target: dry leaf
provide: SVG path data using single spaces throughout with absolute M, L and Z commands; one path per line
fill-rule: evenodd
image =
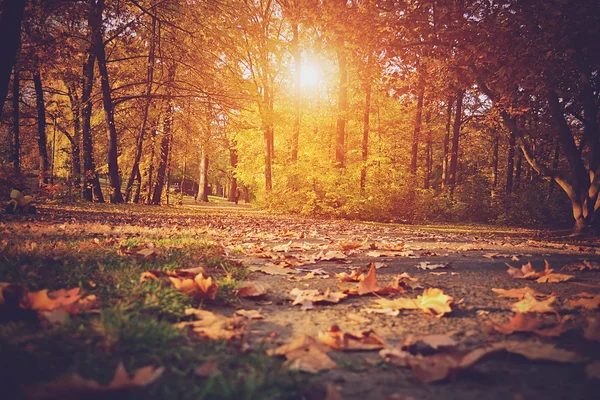
M 534 297 L 545 297 L 546 295 L 538 292 L 528 287 L 524 287 L 526 288 L 512 289 L 507 290 L 494 288 L 491 290 L 496 293 L 502 298 L 513 298 L 522 299 L 527 293 Z
M 546 313 L 554 313 L 558 315 L 557 311 L 550 306 L 556 299 L 554 295 L 549 297 L 545 300 L 539 301 L 534 298 L 530 293 L 526 293 L 521 301 L 513 304 L 511 309 L 515 312 L 520 313 L 529 313 L 533 312 Z
M 324 294 L 320 294 L 319 290 L 312 289 L 304 290 L 295 288 L 289 293 L 293 300 L 292 305 L 301 305 L 303 309 L 314 309 L 313 304 L 324 303 L 339 303 L 340 300 L 347 298 L 347 294 L 340 292 L 332 292 L 328 288 Z
M 541 283 L 553 283 L 566 282 L 576 277 L 573 275 L 561 274 L 551 273 L 546 275 L 542 276 L 536 280 L 536 282 Z
M 81 298 L 80 290 L 78 287 L 67 291 L 63 289 L 52 292 L 50 292 L 46 289 L 36 292 L 27 292 L 23 301 L 23 308 L 40 311 L 51 311 L 61 307 L 70 305 L 76 302 Z
M 337 364 L 326 354 L 329 348 L 308 335 L 302 335 L 290 343 L 268 351 L 267 353 L 272 356 L 277 355 L 285 356 L 288 361 L 286 363 L 289 369 L 302 371 L 312 373 L 317 373 L 323 370 L 337 368 Z
M 359 248 L 363 246 L 362 242 L 346 240 L 343 240 L 338 243 L 338 247 L 341 251 L 345 251 L 354 250 Z
M 416 266 L 418 269 L 427 270 L 433 270 L 441 268 L 445 268 L 449 266 L 451 263 L 441 264 L 432 264 L 429 262 L 421 262 Z
M 543 321 L 537 317 L 517 312 L 514 317 L 511 318 L 508 323 L 501 325 L 493 325 L 493 329 L 498 332 L 507 335 L 509 335 L 515 332 L 531 332 L 539 328 L 543 325 Z
M 276 265 L 272 263 L 266 263 L 265 265 L 259 266 L 249 266 L 248 269 L 252 272 L 261 272 L 270 275 L 282 275 L 295 274 L 299 272 L 295 270 L 290 268 L 284 268 L 280 266 Z
M 445 295 L 441 289 L 434 288 L 424 289 L 423 295 L 417 297 L 417 306 L 425 312 L 440 318 L 447 313 L 452 312 L 451 306 L 453 299 L 451 296 Z
M 422 284 L 416 279 L 411 277 L 408 273 L 405 272 L 400 275 L 397 276 L 393 286 L 400 288 L 408 288 L 412 290 L 420 289 L 424 288 Z
M 211 377 L 215 375 L 219 372 L 218 367 L 218 361 L 216 360 L 209 360 L 194 369 L 194 374 L 201 377 L 207 377 L 205 378 Z
M 149 366 L 143 367 L 134 371 L 132 379 L 121 362 L 116 369 L 114 377 L 109 384 L 105 386 L 101 385 L 96 381 L 91 379 L 85 379 L 76 373 L 70 376 L 67 376 L 54 381 L 31 387 L 31 386 L 24 387 L 23 390 L 30 398 L 39 399 L 52 399 L 69 397 L 75 395 L 79 395 L 82 397 L 87 393 L 94 393 L 127 389 L 149 385 L 161 376 L 164 371 L 164 367 L 156 368 Z
M 377 336 L 373 330 L 362 331 L 355 333 L 343 333 L 337 325 L 332 325 L 327 332 L 320 332 L 318 335 L 318 340 L 330 347 L 342 351 L 365 350 L 376 350 L 384 347 L 384 340 Z
M 224 316 L 215 314 L 209 311 L 189 308 L 184 311 L 185 315 L 192 315 L 197 319 L 190 322 L 182 322 L 176 325 L 179 328 L 185 328 L 189 326 L 193 327 L 193 331 L 200 336 L 209 338 L 215 340 L 231 340 L 243 337 L 247 324 L 243 318 L 228 318 Z
M 372 293 L 376 293 L 380 289 L 375 274 L 376 268 L 372 262 L 370 265 L 369 271 L 365 277 L 359 282 L 358 289 L 358 294 L 361 295 Z
M 334 275 L 342 282 L 359 282 L 363 277 L 361 273 L 360 269 L 355 269 L 357 270 L 353 270 L 350 274 L 344 272 Z
M 510 267 L 507 271 L 508 274 L 513 277 L 519 279 L 538 279 L 543 276 L 552 274 L 553 270 L 549 268 L 549 264 L 545 259 L 545 270 L 540 272 L 535 271 L 532 266 L 530 262 L 524 264 L 520 270 L 509 265 L 510 264 L 505 264 Z
M 419 308 L 417 304 L 416 300 L 408 298 L 398 298 L 390 300 L 391 299 L 384 299 L 383 298 L 375 300 L 375 303 L 383 309 L 399 310 L 410 309 L 417 309 Z
M 582 307 L 588 310 L 594 310 L 600 307 L 600 294 L 593 295 L 588 293 L 583 292 L 575 296 L 581 297 L 576 300 L 570 300 L 570 304 L 575 307 Z
M 265 287 L 259 283 L 253 282 L 249 282 L 240 286 L 237 293 L 239 297 L 246 298 L 252 298 L 264 296 L 267 292 Z
M 234 314 L 237 315 L 250 319 L 264 319 L 264 317 L 261 313 L 261 310 L 247 310 L 239 309 L 241 310 L 236 310 Z

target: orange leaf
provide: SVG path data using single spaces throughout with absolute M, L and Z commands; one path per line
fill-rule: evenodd
M 544 297 L 547 296 L 534 290 L 528 287 L 524 287 L 526 288 L 512 289 L 507 290 L 492 288 L 492 290 L 500 296 L 498 297 L 513 298 L 522 299 L 528 292 L 531 296 L 538 297 Z
M 330 347 L 342 351 L 365 350 L 374 350 L 384 348 L 384 340 L 377 336 L 373 330 L 362 331 L 355 333 L 342 333 L 337 325 L 332 325 L 327 332 L 320 332 L 318 335 L 318 340 Z
M 425 289 L 423 295 L 417 297 L 417 304 L 420 309 L 430 314 L 440 318 L 446 313 L 452 312 L 451 305 L 453 301 L 452 296 L 444 295 L 442 289 L 432 288 L 428 289 Z
M 547 313 L 552 313 L 559 314 L 550 305 L 556 300 L 556 296 L 550 296 L 548 299 L 540 301 L 536 300 L 531 294 L 528 293 L 527 292 L 522 300 L 512 305 L 512 311 L 520 313 L 528 313 L 532 312 Z
M 337 365 L 326 353 L 329 349 L 310 336 L 302 335 L 290 343 L 268 351 L 268 355 L 281 355 L 286 357 L 288 368 L 312 373 L 318 373 L 319 371 L 337 368 Z
M 515 332 L 531 332 L 537 329 L 543 325 L 543 321 L 542 321 L 536 317 L 517 312 L 513 318 L 507 323 L 502 325 L 494 325 L 493 329 L 498 332 L 507 335 L 509 335 Z
M 238 296 L 244 298 L 252 297 L 251 298 L 264 296 L 266 294 L 266 290 L 264 286 L 260 284 L 254 282 L 250 282 L 241 286 L 238 290 Z

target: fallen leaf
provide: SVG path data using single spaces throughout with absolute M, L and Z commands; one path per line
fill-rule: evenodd
M 369 271 L 365 277 L 359 282 L 358 289 L 358 295 L 362 295 L 370 293 L 376 293 L 380 289 L 375 274 L 376 268 L 372 262 L 370 265 Z
M 196 333 L 200 336 L 215 340 L 231 340 L 243 337 L 247 324 L 243 318 L 230 318 L 210 312 L 211 311 L 189 308 L 184 311 L 184 315 L 192 315 L 197 319 L 190 322 L 182 322 L 175 325 L 179 328 L 184 328 L 191 326 Z
M 481 255 L 485 258 L 491 259 L 496 258 L 499 256 L 499 253 L 488 253 Z
M 549 268 L 549 264 L 545 259 L 545 270 L 540 272 L 535 271 L 532 266 L 530 262 L 524 264 L 520 270 L 511 266 L 509 264 L 505 264 L 510 268 L 507 271 L 508 274 L 513 277 L 519 279 L 538 279 L 543 276 L 549 275 L 554 271 Z
M 174 277 L 170 276 L 168 278 L 176 290 L 201 298 L 214 300 L 218 290 L 219 284 L 213 281 L 211 277 L 206 277 L 202 274 L 197 274 L 194 279 Z
M 400 310 L 395 310 L 391 308 L 383 308 L 381 309 L 369 308 L 362 309 L 369 314 L 374 314 L 372 313 L 386 315 L 394 317 L 399 315 Z
M 150 384 L 160 377 L 164 371 L 164 367 L 156 368 L 152 366 L 148 366 L 136 369 L 133 373 L 133 378 L 130 377 L 122 363 L 119 363 L 117 367 L 113 378 L 109 384 L 105 386 L 92 379 L 85 379 L 76 373 L 69 376 L 63 377 L 55 381 L 42 384 L 35 386 L 29 386 L 23 387 L 23 391 L 31 398 L 40 399 L 70 398 L 77 394 L 83 397 L 87 393 L 94 393 L 121 390 L 146 386 Z
M 394 286 L 401 288 L 408 288 L 412 290 L 420 289 L 424 288 L 422 284 L 416 279 L 411 277 L 408 273 L 405 272 L 400 275 L 397 276 L 395 281 Z
M 546 275 L 542 276 L 536 280 L 536 282 L 541 283 L 553 283 L 566 282 L 576 277 L 573 275 L 561 274 L 551 273 Z
M 419 308 L 417 304 L 416 300 L 408 298 L 384 299 L 382 298 L 375 300 L 375 303 L 384 309 L 398 310 L 411 309 L 417 309 Z
M 354 250 L 359 248 L 363 246 L 362 242 L 347 240 L 343 240 L 339 242 L 338 242 L 337 246 L 341 251 L 345 251 Z
M 313 309 L 313 304 L 324 303 L 339 303 L 340 300 L 347 298 L 347 294 L 340 292 L 332 292 L 328 288 L 325 293 L 321 294 L 318 290 L 312 289 L 304 290 L 295 288 L 289 293 L 293 300 L 292 305 L 301 305 L 303 309 Z
M 252 272 L 261 272 L 270 275 L 282 275 L 295 274 L 299 272 L 295 270 L 290 268 L 284 268 L 279 266 L 272 263 L 268 263 L 260 266 L 249 266 L 248 269 Z
M 306 335 L 302 335 L 290 343 L 268 351 L 267 353 L 272 356 L 277 355 L 285 356 L 288 361 L 286 363 L 287 367 L 292 370 L 298 370 L 311 373 L 317 373 L 324 370 L 337 368 L 337 364 L 327 355 L 329 348 L 315 339 Z
M 511 353 L 519 354 L 530 360 L 539 360 L 572 363 L 578 363 L 584 361 L 584 358 L 576 353 L 566 350 L 557 348 L 552 344 L 533 341 L 508 341 L 504 342 L 496 343 L 495 346 L 500 349 L 505 350 Z
M 250 319 L 264 319 L 264 317 L 261 313 L 261 310 L 247 310 L 239 309 L 241 310 L 236 310 L 234 314 L 237 315 Z
M 433 264 L 429 262 L 421 262 L 416 266 L 418 269 L 427 270 L 432 270 L 449 267 L 451 263 L 441 264 Z
M 334 275 L 342 282 L 359 282 L 362 278 L 363 277 L 360 270 L 358 269 L 357 269 L 348 274 L 344 272 Z
M 254 282 L 249 282 L 240 286 L 237 293 L 239 297 L 246 298 L 254 298 L 264 296 L 267 292 L 266 288 L 262 285 L 258 283 Z
M 406 337 L 402 344 L 402 349 L 408 349 L 413 346 L 421 343 L 435 350 L 442 348 L 454 348 L 459 344 L 449 336 L 445 334 L 432 334 L 430 335 L 410 335 Z
M 529 313 L 533 312 L 546 313 L 554 313 L 558 315 L 557 311 L 550 306 L 556 299 L 556 296 L 551 296 L 544 300 L 540 301 L 536 300 L 530 293 L 526 293 L 522 300 L 512 305 L 512 311 L 519 313 Z
M 543 325 L 543 321 L 537 317 L 517 312 L 514 317 L 511 318 L 508 323 L 501 325 L 493 325 L 494 330 L 505 335 L 509 335 L 515 332 L 531 332 L 539 328 Z
M 514 298 L 521 299 L 526 295 L 524 294 L 529 294 L 534 297 L 545 297 L 546 295 L 538 292 L 528 287 L 524 287 L 526 288 L 521 288 L 517 289 L 517 288 L 506 290 L 502 289 L 492 288 L 492 290 L 496 293 L 502 298 Z
M 451 296 L 445 295 L 441 289 L 433 288 L 424 289 L 423 295 L 417 297 L 417 306 L 422 310 L 438 318 L 440 318 L 447 313 L 452 312 L 451 306 L 453 299 Z
M 328 346 L 337 350 L 345 351 L 364 350 L 376 350 L 384 347 L 384 341 L 372 330 L 363 331 L 355 333 L 341 332 L 339 327 L 336 325 L 332 325 L 328 331 L 319 333 L 317 339 Z
M 205 378 L 211 377 L 215 375 L 219 372 L 218 367 L 218 361 L 216 360 L 208 360 L 194 369 L 194 374 L 201 377 L 207 377 Z
M 585 292 L 577 295 L 580 298 L 576 300 L 570 300 L 570 304 L 575 307 L 580 307 L 584 308 L 588 310 L 594 310 L 600 307 L 600 294 L 593 295 Z
M 565 265 L 562 269 L 564 270 L 571 271 L 586 271 L 584 270 L 595 271 L 600 270 L 600 263 L 598 262 L 591 262 L 587 260 L 585 260 L 581 263 L 573 263 Z

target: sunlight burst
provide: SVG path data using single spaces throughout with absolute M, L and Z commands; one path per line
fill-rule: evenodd
M 304 62 L 302 66 L 300 73 L 301 77 L 301 86 L 306 87 L 314 87 L 318 86 L 319 82 L 321 81 L 322 75 L 321 69 L 316 65 L 312 63 L 308 63 Z

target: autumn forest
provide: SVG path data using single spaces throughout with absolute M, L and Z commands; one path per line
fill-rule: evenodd
M 2 120 L 1 136 L 3 174 L 10 176 L 12 169 L 39 179 L 39 185 L 58 184 L 87 201 L 121 203 L 178 204 L 177 192 L 192 196 L 199 202 L 208 201 L 208 194 L 244 199 L 277 210 L 316 215 L 408 222 L 443 221 L 493 222 L 524 225 L 574 224 L 577 231 L 593 226 L 600 181 L 598 112 L 599 16 L 595 2 L 537 1 L 339 1 L 291 0 L 287 1 L 131 0 L 3 1 Z

